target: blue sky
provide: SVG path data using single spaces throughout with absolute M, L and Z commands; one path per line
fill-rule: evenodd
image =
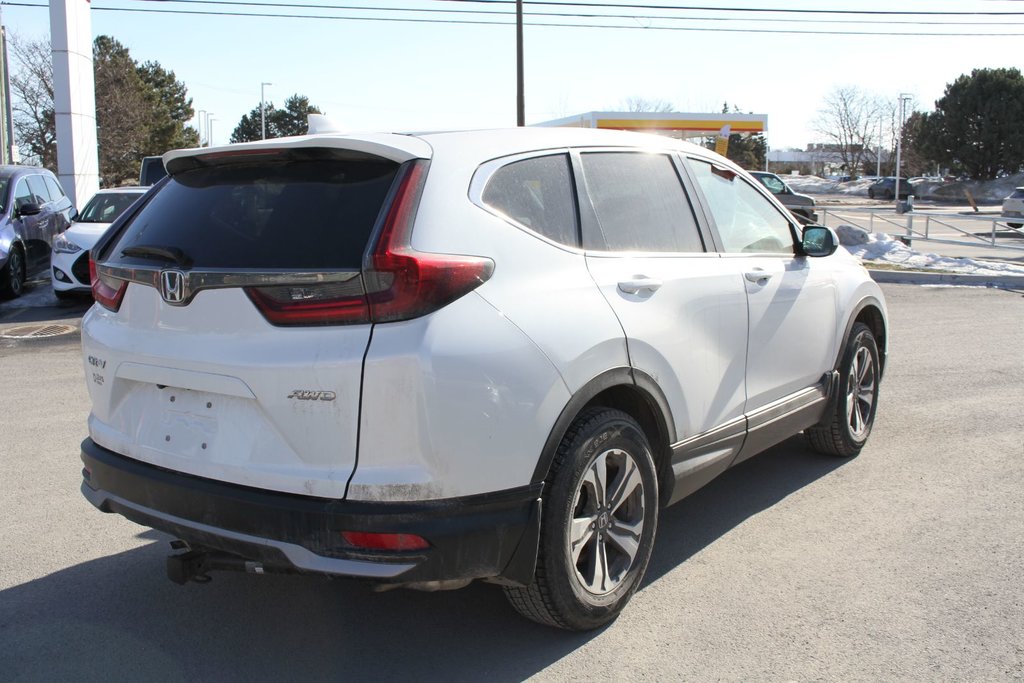
M 768 117 L 770 147 L 803 146 L 818 139 L 811 124 L 830 89 L 852 85 L 894 101 L 900 92 L 912 93 L 921 107 L 929 110 L 950 80 L 977 67 L 1024 67 L 1024 37 L 999 36 L 1004 33 L 1024 34 L 1024 2 L 1013 0 L 640 0 L 632 4 L 920 11 L 1018 11 L 1021 17 L 961 19 L 1001 24 L 981 26 L 886 26 L 875 31 L 984 32 L 984 37 L 841 36 L 672 31 L 653 29 L 671 24 L 661 19 L 621 18 L 613 21 L 639 27 L 633 30 L 531 26 L 529 22 L 550 21 L 528 17 L 525 35 L 527 124 L 594 110 L 615 110 L 629 97 L 669 101 L 682 112 L 719 111 L 724 101 Z M 214 112 L 213 142 L 224 144 L 240 117 L 259 104 L 261 82 L 268 82 L 267 99 L 280 106 L 288 95 L 300 93 L 351 130 L 418 130 L 515 125 L 515 27 L 316 19 L 261 18 L 105 11 L 99 8 L 167 9 L 286 12 L 290 10 L 128 0 L 93 0 L 92 33 L 111 35 L 129 47 L 137 61 L 157 60 L 187 85 L 195 108 Z M 511 9 L 510 5 L 421 0 L 394 2 L 383 0 L 293 0 L 308 5 L 348 5 L 444 9 Z M 50 33 L 47 9 L 3 5 L 2 18 L 9 31 L 31 39 Z M 677 22 L 673 25 L 762 29 L 872 30 L 871 26 L 852 24 L 781 24 L 765 20 L 795 15 L 759 14 L 758 20 L 741 22 Z M 319 15 L 371 16 L 354 10 L 303 9 Z M 657 11 L 634 8 L 618 14 L 653 14 Z M 527 11 L 566 11 L 529 4 Z M 933 21 L 956 21 L 954 17 L 933 17 Z M 461 18 L 457 15 L 429 15 L 433 18 Z M 594 12 L 578 6 L 567 11 Z

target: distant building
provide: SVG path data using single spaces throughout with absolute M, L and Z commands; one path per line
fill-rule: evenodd
M 770 171 L 784 175 L 796 171 L 803 175 L 816 175 L 821 177 L 851 175 L 861 175 L 854 169 L 847 169 L 839 151 L 840 145 L 822 143 L 810 143 L 805 150 L 769 150 L 767 155 L 768 167 Z M 874 165 L 877 161 L 876 153 L 872 150 L 865 150 L 865 161 L 870 165 Z M 890 152 L 883 150 L 880 155 L 883 166 L 889 163 Z M 860 146 L 856 146 L 855 150 L 860 151 Z

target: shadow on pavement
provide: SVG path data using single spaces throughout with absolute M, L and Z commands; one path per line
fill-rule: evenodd
M 458 592 L 424 593 L 402 590 L 374 594 L 367 584 L 310 577 L 261 576 L 218 572 L 210 585 L 175 586 L 164 577 L 164 558 L 170 551 L 165 534 L 140 530 L 142 537 L 156 542 L 141 548 L 84 563 L 0 592 L 0 658 L 5 680 L 270 680 L 377 679 L 510 681 L 526 679 L 573 652 L 601 633 L 577 634 L 541 627 L 518 617 L 506 603 L 498 587 L 476 583 Z M 704 489 L 664 513 L 647 583 L 653 582 L 746 520 L 838 467 L 842 461 L 812 455 L 801 440 L 793 439 L 729 472 Z

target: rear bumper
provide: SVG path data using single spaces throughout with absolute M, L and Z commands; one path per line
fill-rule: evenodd
M 364 578 L 391 583 L 414 583 L 495 577 L 519 584 L 529 583 L 533 577 L 539 533 L 541 484 L 462 498 L 417 502 L 366 502 L 314 498 L 245 487 L 170 471 L 121 456 L 86 439 L 82 444 L 83 495 L 101 511 L 118 513 L 134 522 L 172 534 L 195 547 L 224 551 L 278 570 Z M 396 552 L 369 551 L 346 546 L 340 531 L 417 534 L 431 543 L 427 550 Z

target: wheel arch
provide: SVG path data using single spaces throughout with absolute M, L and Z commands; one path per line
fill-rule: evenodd
M 659 495 L 670 488 L 667 483 L 671 477 L 671 446 L 676 440 L 676 431 L 667 400 L 656 381 L 647 374 L 629 367 L 621 367 L 608 370 L 595 377 L 575 392 L 563 409 L 550 432 L 532 477 L 532 483 L 542 482 L 546 480 L 559 445 L 577 416 L 590 407 L 599 406 L 621 410 L 635 419 L 644 431 L 651 446 L 659 483 Z
M 883 306 L 877 298 L 869 296 L 859 302 L 848 319 L 841 340 L 834 368 L 839 368 L 845 348 L 853 327 L 858 322 L 866 325 L 874 335 L 879 352 L 879 378 L 881 378 L 886 365 L 887 355 L 887 330 L 885 317 L 883 313 Z

